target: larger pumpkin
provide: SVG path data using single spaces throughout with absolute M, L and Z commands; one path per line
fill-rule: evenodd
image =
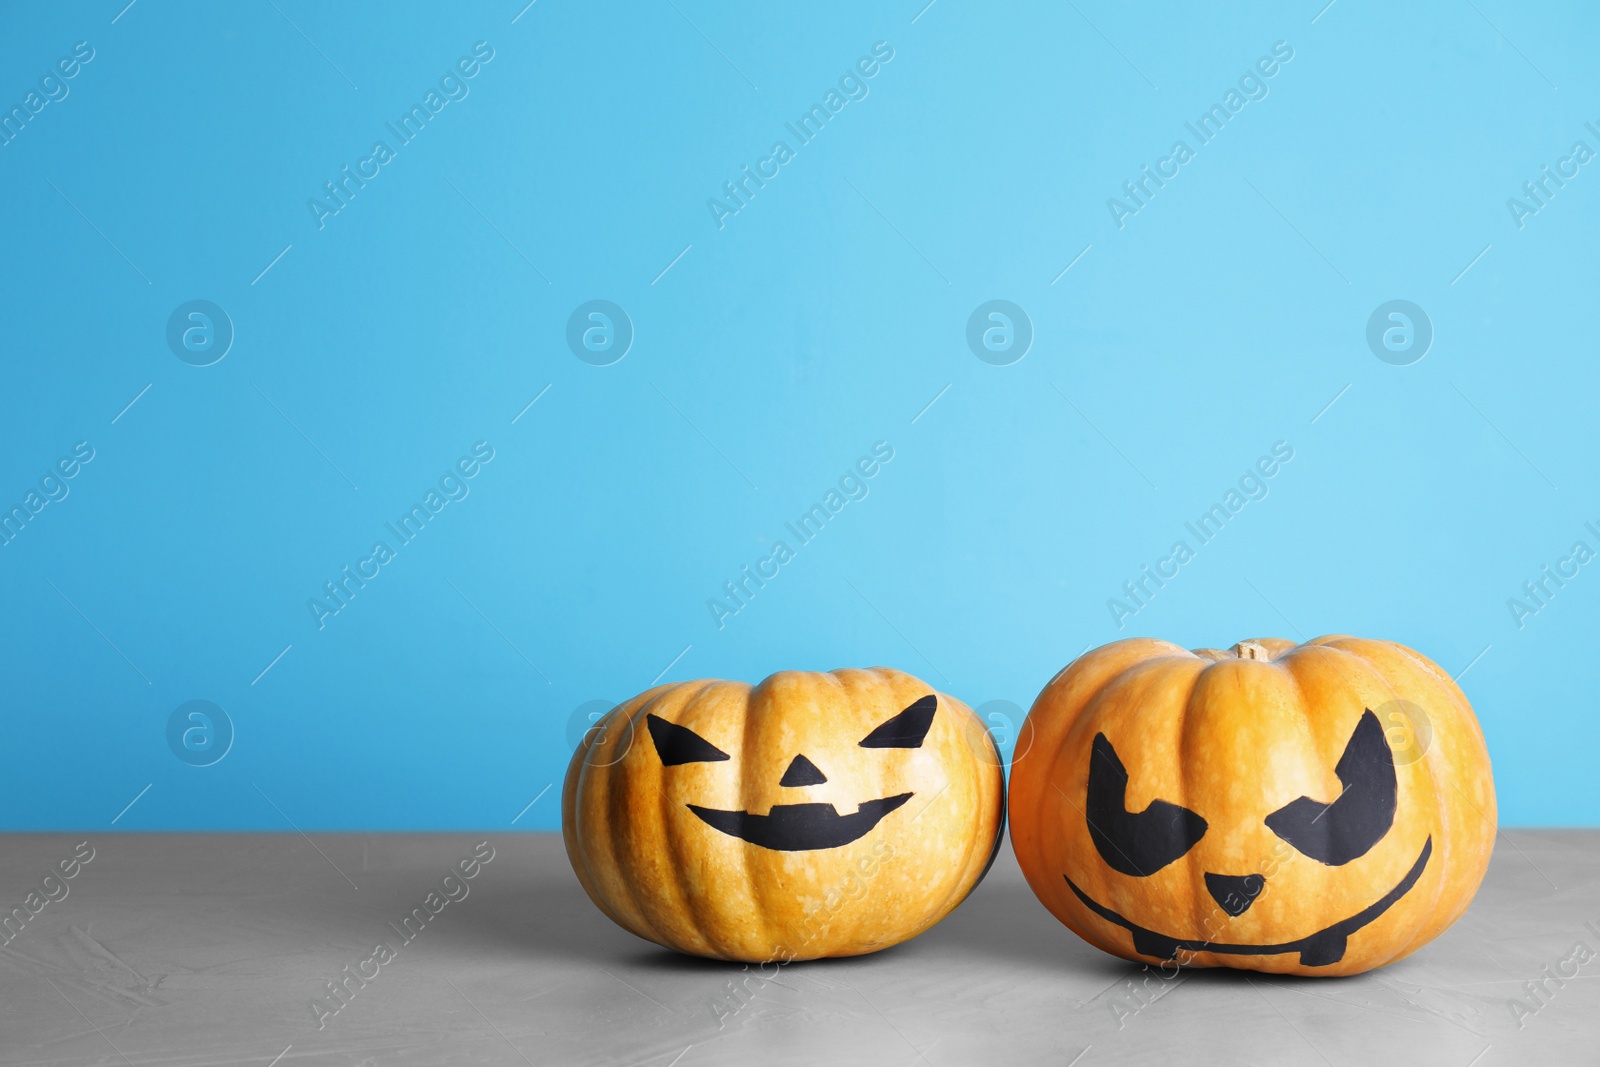
M 1352 975 L 1403 957 L 1434 938 L 1464 912 L 1486 871 L 1496 831 L 1496 804 L 1487 750 L 1472 709 L 1452 679 L 1429 659 L 1396 643 L 1331 635 L 1302 644 L 1268 639 L 1191 652 L 1166 642 L 1142 638 L 1112 643 L 1082 656 L 1048 683 L 1029 713 L 1034 747 L 1014 768 L 1010 795 L 1013 847 L 1031 888 L 1056 917 L 1091 944 L 1126 959 L 1310 975 Z
M 902 942 L 935 924 L 965 899 L 992 861 L 1003 829 L 1004 781 L 994 744 L 970 709 L 906 673 L 883 669 L 776 673 L 755 687 L 732 681 L 697 681 L 656 687 L 613 709 L 584 737 L 569 766 L 563 796 L 563 828 L 568 855 L 584 889 L 606 915 L 640 937 L 692 955 L 755 962 L 866 954 Z

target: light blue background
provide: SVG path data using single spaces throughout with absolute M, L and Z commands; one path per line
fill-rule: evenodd
M 1140 633 L 1196 646 L 1344 631 L 1406 642 L 1461 676 L 1487 733 L 1506 825 L 1592 825 L 1600 816 L 1594 769 L 1600 566 L 1587 566 L 1519 629 L 1506 602 L 1600 523 L 1595 416 L 1596 168 L 1590 164 L 1519 230 L 1505 203 L 1600 121 L 1593 47 L 1600 19 L 1583 5 L 1313 3 L 1156 12 L 1096 1 L 1011 7 L 964 2 L 754 6 L 701 0 L 412 6 L 114 2 L 0 7 L 0 102 L 9 110 L 80 39 L 96 50 L 69 88 L 2 148 L 0 498 L 8 508 L 81 439 L 96 456 L 0 555 L 4 746 L 0 825 L 11 829 L 555 828 L 573 709 L 669 680 L 880 664 L 902 667 L 967 700 L 1021 705 L 1084 647 Z M 895 450 L 870 487 L 720 630 L 706 604 L 879 440 Z M 496 458 L 321 631 L 306 604 L 481 439 Z M 1295 458 L 1122 630 L 1106 604 L 1279 440 Z M 494 60 L 322 230 L 306 205 L 480 40 Z M 1105 203 L 1176 140 L 1279 40 L 1295 55 L 1213 141 L 1119 231 Z M 878 40 L 894 59 L 721 230 L 706 202 L 756 160 Z M 227 358 L 202 369 L 177 360 L 163 339 L 169 313 L 192 298 L 226 308 L 237 334 Z M 597 297 L 625 307 L 637 333 L 628 356 L 608 368 L 580 362 L 563 339 L 572 309 Z M 1398 297 L 1423 306 L 1437 334 L 1424 360 L 1400 368 L 1377 360 L 1363 338 L 1373 308 Z M 237 735 L 224 760 L 193 768 L 167 748 L 167 717 L 194 698 L 226 708 Z M 1020 363 L 992 367 L 966 347 L 967 316 L 991 298 L 1023 306 L 1036 336 Z

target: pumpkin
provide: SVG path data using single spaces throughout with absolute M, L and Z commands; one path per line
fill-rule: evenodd
M 733 681 L 703 680 L 654 687 L 606 713 L 573 754 L 563 789 L 563 831 L 569 859 L 588 896 L 616 923 L 643 938 L 690 955 L 748 962 L 786 961 L 873 953 L 918 935 L 952 911 L 977 884 L 996 854 L 1004 824 L 1004 780 L 994 742 L 969 707 L 903 672 L 878 668 L 776 673 L 755 686 Z
M 1028 757 L 1014 766 L 1010 796 L 1013 848 L 1033 892 L 1057 918 L 1087 942 L 1130 961 L 1309 975 L 1352 975 L 1402 958 L 1436 937 L 1464 912 L 1485 874 L 1496 832 L 1496 805 L 1487 748 L 1469 703 L 1450 677 L 1427 658 L 1397 643 L 1327 635 L 1299 645 L 1278 638 L 1242 642 L 1229 651 L 1185 649 L 1153 638 L 1118 641 L 1084 654 L 1049 682 L 1028 713 L 1035 739 Z

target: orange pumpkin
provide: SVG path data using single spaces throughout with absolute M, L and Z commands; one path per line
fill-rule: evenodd
M 992 861 L 1003 829 L 1004 781 L 994 743 L 970 709 L 906 673 L 879 669 L 776 673 L 754 687 L 739 682 L 704 680 L 655 687 L 612 710 L 583 738 L 568 768 L 563 797 L 563 829 L 569 859 L 586 892 L 606 915 L 636 935 L 691 955 L 754 962 L 872 953 L 915 936 L 941 920 L 973 889 Z
M 1122 640 L 1084 654 L 1049 682 L 1029 712 L 1034 747 L 1014 766 L 1010 794 L 1013 848 L 1034 893 L 1067 927 L 1102 950 L 1131 960 L 1309 975 L 1353 975 L 1404 957 L 1437 936 L 1465 911 L 1486 871 L 1496 832 L 1496 805 L 1488 753 L 1470 704 L 1449 676 L 1427 658 L 1396 643 L 1329 635 L 1299 645 L 1276 638 L 1242 642 L 1229 651 L 1194 650 L 1153 639 Z

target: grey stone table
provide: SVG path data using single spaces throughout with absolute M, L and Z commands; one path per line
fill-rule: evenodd
M 397 835 L 16 835 L 0 837 L 0 906 L 12 920 L 0 937 L 0 1064 L 152 1064 L 175 1065 L 606 1064 L 696 1067 L 712 1064 L 1027 1064 L 1186 1063 L 1474 1065 L 1600 1063 L 1600 968 L 1575 946 L 1600 952 L 1600 831 L 1503 833 L 1486 883 L 1465 918 L 1427 949 L 1390 968 L 1352 979 L 1286 980 L 1207 970 L 1167 980 L 1093 950 L 1057 923 L 1030 895 L 1007 846 L 991 875 L 957 912 L 922 938 L 874 956 L 765 971 L 674 956 L 611 925 L 581 893 L 555 834 Z M 444 879 L 464 861 L 474 877 Z

